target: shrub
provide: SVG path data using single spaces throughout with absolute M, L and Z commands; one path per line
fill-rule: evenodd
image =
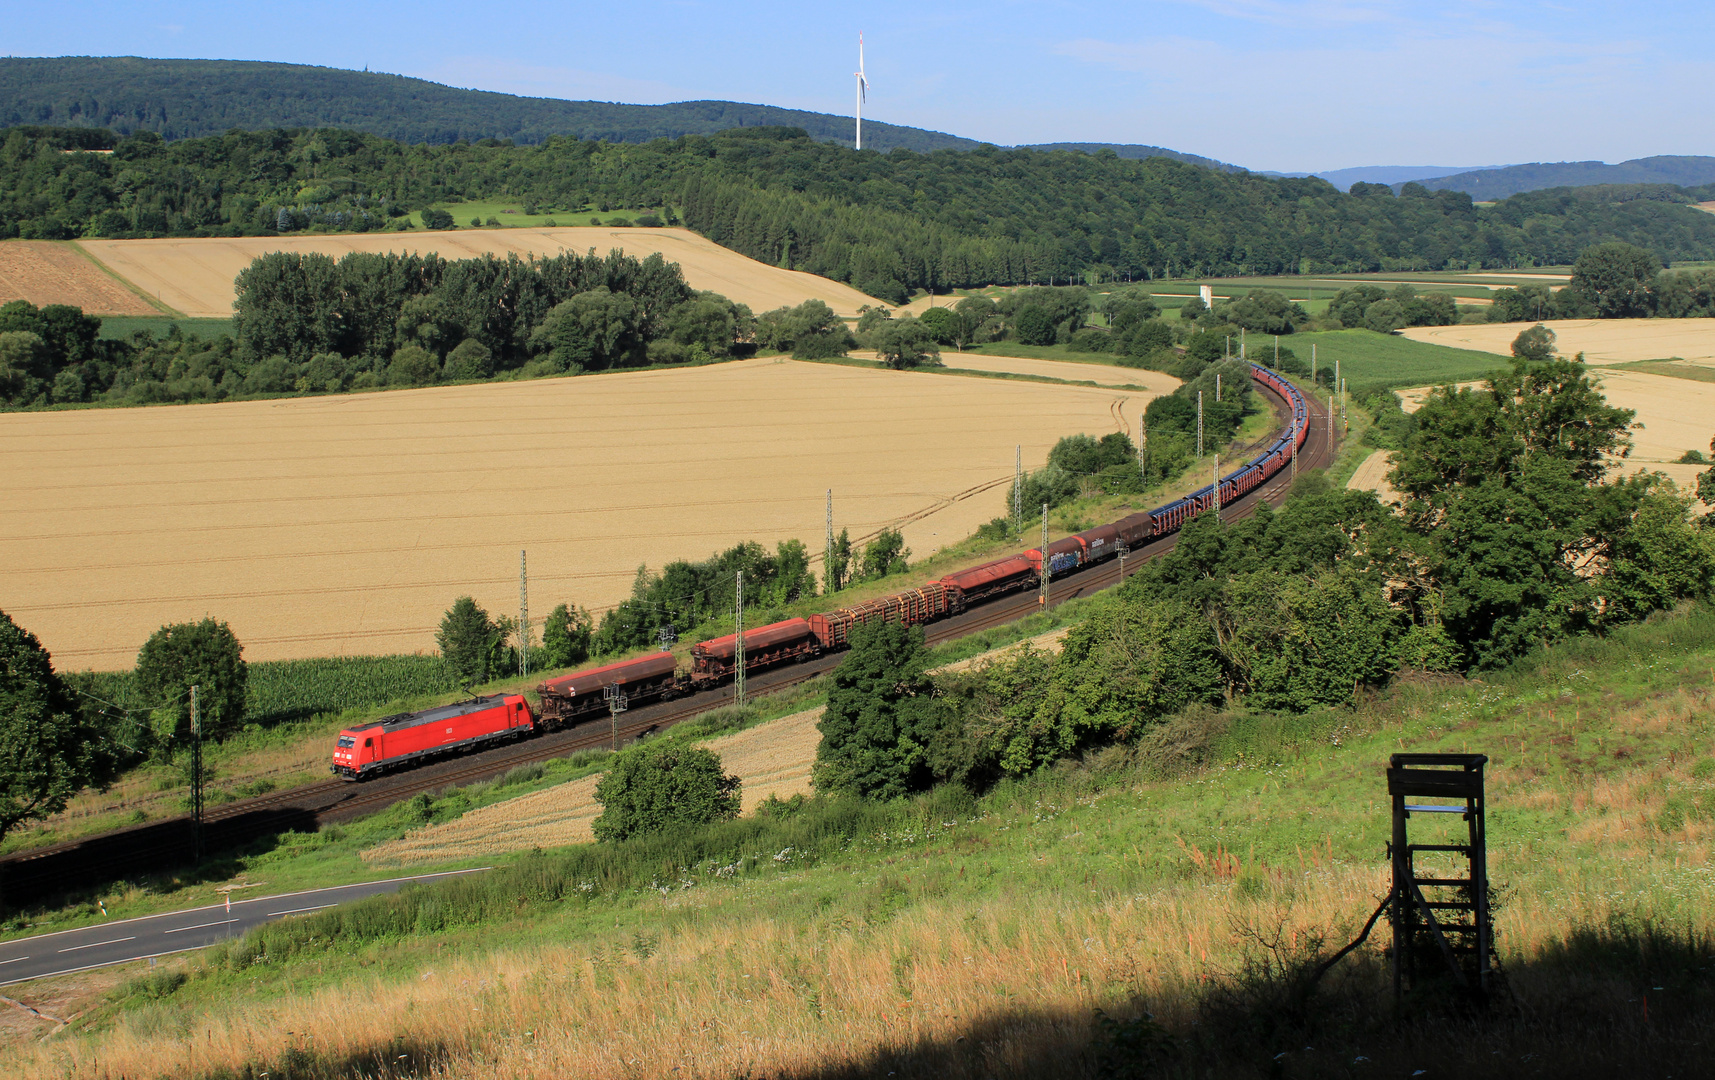
M 591 826 L 597 840 L 610 842 L 737 818 L 740 807 L 740 778 L 723 774 L 719 757 L 704 748 L 662 741 L 646 743 L 623 755 L 596 786 L 595 796 L 604 809 Z

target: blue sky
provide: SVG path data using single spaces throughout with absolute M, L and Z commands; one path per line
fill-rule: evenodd
M 271 60 L 390 71 L 456 85 L 531 95 L 656 103 L 705 97 L 850 114 L 857 34 L 864 33 L 873 118 L 1000 142 L 1091 141 L 1152 143 L 1263 169 L 1312 170 L 1374 164 L 1469 165 L 1715 153 L 1715 4 L 1659 0 L 1653 3 L 1345 0 L 1161 0 L 1140 3 L 1018 2 L 727 3 L 639 0 L 622 3 L 299 3 L 268 7 L 188 0 L 85 0 L 72 19 L 54 5 L 10 5 L 4 51 L 16 55 L 134 55 Z

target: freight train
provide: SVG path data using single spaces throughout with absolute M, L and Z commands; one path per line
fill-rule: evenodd
M 1287 429 L 1251 460 L 1219 480 L 1166 505 L 1084 531 L 1049 544 L 948 575 L 918 588 L 824 613 L 769 624 L 744 632 L 744 665 L 746 674 L 817 657 L 847 647 L 854 628 L 871 622 L 928 623 L 1041 581 L 1046 560 L 1048 577 L 1062 576 L 1178 530 L 1189 518 L 1240 499 L 1286 468 L 1308 436 L 1308 406 L 1303 394 L 1280 374 L 1252 363 L 1252 377 L 1289 405 L 1293 417 Z M 689 671 L 681 673 L 672 654 L 664 652 L 576 672 L 544 681 L 536 689 L 540 704 L 536 711 L 518 695 L 500 695 L 389 718 L 339 733 L 333 760 L 334 773 L 359 780 L 434 757 L 477 749 L 544 730 L 555 730 L 609 714 L 616 696 L 628 706 L 645 705 L 712 688 L 732 679 L 736 665 L 736 633 L 694 644 Z

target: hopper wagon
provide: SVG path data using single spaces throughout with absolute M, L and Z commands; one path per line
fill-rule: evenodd
M 607 691 L 611 686 L 625 695 L 627 704 L 646 704 L 676 696 L 684 687 L 677 674 L 675 657 L 670 653 L 663 652 L 652 655 L 593 668 L 546 680 L 537 686 L 541 723 L 549 729 L 576 724 L 587 718 L 609 713 Z
M 813 658 L 820 655 L 822 647 L 806 619 L 794 618 L 745 631 L 745 672 L 749 673 L 778 665 Z M 732 678 L 735 669 L 736 633 L 700 642 L 693 646 L 690 680 L 695 689 L 707 689 Z

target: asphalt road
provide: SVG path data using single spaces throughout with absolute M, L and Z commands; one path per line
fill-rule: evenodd
M 243 935 L 248 930 L 270 920 L 318 911 L 345 902 L 394 891 L 408 883 L 430 881 L 481 870 L 465 870 L 396 878 L 257 898 L 234 898 L 229 906 L 222 904 L 104 923 L 0 943 L 0 986 L 208 947 Z

